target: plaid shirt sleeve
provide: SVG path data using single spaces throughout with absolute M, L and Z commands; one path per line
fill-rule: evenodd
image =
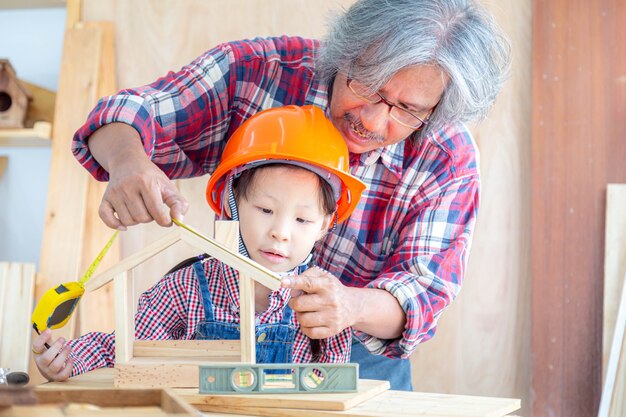
M 394 340 L 382 340 L 358 331 L 354 333 L 371 352 L 391 357 L 408 357 L 420 343 L 430 339 L 434 335 L 438 319 L 444 310 L 456 296 L 460 290 L 469 254 L 471 238 L 478 206 L 478 181 L 476 177 L 467 177 L 446 183 L 437 195 L 415 202 L 415 209 L 407 216 L 405 229 L 399 234 L 401 243 L 389 257 L 386 263 L 388 267 L 366 287 L 383 289 L 392 294 L 399 302 L 406 314 L 406 324 L 401 338 Z
M 326 92 L 313 77 L 313 57 L 318 44 L 315 40 L 284 36 L 279 38 L 262 38 L 226 43 L 213 48 L 177 72 L 171 72 L 151 84 L 138 88 L 124 90 L 113 96 L 102 98 L 91 112 L 86 121 L 75 133 L 72 144 L 72 151 L 79 162 L 99 181 L 108 181 L 108 174 L 89 152 L 88 139 L 96 130 L 106 124 L 118 122 L 130 125 L 140 134 L 146 154 L 171 178 L 187 178 L 213 172 L 220 159 L 225 141 L 244 120 L 261 110 L 288 104 L 326 104 Z

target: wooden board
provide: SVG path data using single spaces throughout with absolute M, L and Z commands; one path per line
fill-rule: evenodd
M 346 410 L 373 398 L 390 389 L 388 381 L 369 380 L 361 379 L 358 382 L 358 392 L 354 393 L 310 394 L 305 393 L 273 394 L 247 394 L 225 395 L 201 394 L 195 389 L 176 389 L 175 392 L 188 403 L 203 411 L 212 411 L 213 409 L 230 410 L 234 407 L 251 408 L 286 409 L 319 410 Z
M 69 391 L 61 389 L 33 389 L 36 405 L 17 405 L 2 412 L 2 417 L 20 417 L 81 416 L 104 417 L 137 415 L 142 417 L 163 416 L 199 416 L 199 412 L 182 400 L 170 390 L 118 390 L 112 389 L 90 390 L 75 390 Z
M 617 379 L 624 376 L 626 365 L 624 359 L 626 352 L 625 332 L 626 328 L 626 273 L 622 281 L 623 282 L 613 339 L 611 345 L 609 360 L 607 366 L 605 383 L 603 388 L 598 417 L 624 417 L 624 400 L 626 396 L 625 381 Z
M 623 283 L 622 279 L 626 272 L 626 184 L 609 184 L 607 188 L 607 201 L 605 235 L 604 291 L 603 338 L 603 382 L 606 376 L 606 370 L 612 342 Z M 619 375 L 617 381 L 626 381 L 626 375 Z M 626 415 L 626 403 L 622 411 L 622 415 Z
M 210 413 L 221 413 L 240 416 L 274 416 L 293 417 L 298 416 L 325 417 L 336 416 L 369 417 L 375 416 L 386 417 L 410 416 L 419 417 L 494 417 L 504 416 L 519 409 L 521 400 L 515 399 L 466 396 L 412 392 L 388 391 L 378 394 L 346 411 L 316 410 L 304 407 L 304 401 L 314 401 L 317 396 L 326 407 L 335 402 L 334 397 L 345 399 L 347 393 L 318 395 L 300 394 L 286 394 L 278 396 L 289 405 L 299 404 L 300 408 L 255 407 L 236 405 L 200 405 L 197 390 L 174 389 L 174 392 L 197 408 Z M 55 382 L 42 385 L 39 389 L 58 389 L 73 390 L 90 389 L 95 390 L 113 387 L 113 368 L 102 368 L 70 379 L 65 382 Z M 245 396 L 236 395 L 221 400 L 215 399 L 206 401 L 215 401 L 222 404 L 244 404 L 251 395 Z M 264 401 L 256 395 L 253 401 Z M 300 400 L 291 402 L 291 395 Z M 372 381 L 372 386 L 377 385 Z
M 28 372 L 31 348 L 32 324 L 30 320 L 33 308 L 33 298 L 35 283 L 35 264 L 7 263 L 1 262 L 0 267 L 0 366 L 15 371 Z
M 230 405 L 216 406 L 194 406 L 202 411 L 233 412 L 258 416 L 289 417 L 305 416 L 312 417 L 334 417 L 338 416 L 351 417 L 492 417 L 501 417 L 520 408 L 520 400 L 516 399 L 480 397 L 441 394 L 435 394 L 400 391 L 386 391 L 372 399 L 345 411 L 318 410 L 298 408 L 292 409 L 257 407 L 246 407 Z

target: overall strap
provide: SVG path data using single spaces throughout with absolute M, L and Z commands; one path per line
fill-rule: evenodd
M 205 312 L 205 321 L 214 321 L 213 306 L 211 300 L 211 296 L 208 285 L 208 280 L 204 271 L 203 263 L 199 261 L 195 263 L 194 262 L 193 267 L 196 274 L 200 290 L 201 297 L 203 305 Z

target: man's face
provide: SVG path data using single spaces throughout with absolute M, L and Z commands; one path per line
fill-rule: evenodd
M 357 153 L 364 153 L 382 147 L 397 143 L 408 137 L 414 130 L 400 124 L 390 117 L 390 107 L 384 102 L 370 103 L 356 96 L 347 86 L 347 76 L 340 72 L 335 79 L 330 106 L 330 114 L 332 122 L 341 132 L 350 152 Z M 424 120 L 428 118 L 441 97 L 449 78 L 438 67 L 421 65 L 404 68 L 394 75 L 379 91 L 384 96 L 391 102 L 400 107 L 410 111 Z

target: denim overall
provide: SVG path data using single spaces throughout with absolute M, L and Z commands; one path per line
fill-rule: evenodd
M 290 322 L 293 312 L 289 306 L 285 306 L 282 320 L 278 323 L 270 324 L 255 325 L 256 351 L 256 363 L 292 363 L 292 352 L 296 329 Z M 205 319 L 199 323 L 194 337 L 198 340 L 240 340 L 240 325 L 215 321 L 212 302 L 207 279 L 201 262 L 195 262 L 193 267 L 198 279 L 203 304 L 205 312 Z

